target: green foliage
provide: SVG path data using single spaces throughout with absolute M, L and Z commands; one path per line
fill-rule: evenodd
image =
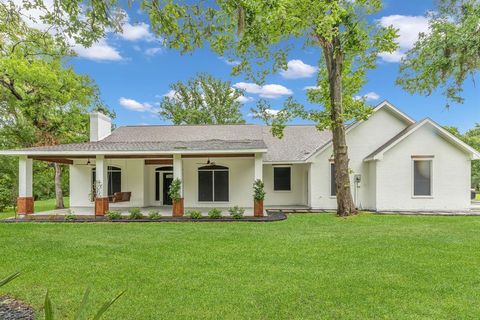
M 402 61 L 400 68 L 400 75 L 396 82 L 410 93 L 419 93 L 430 96 L 436 89 L 440 89 L 447 100 L 447 108 L 450 101 L 461 103 L 465 100 L 461 95 L 463 90 L 463 83 L 470 77 L 474 83 L 474 78 L 480 69 L 480 43 L 478 39 L 480 19 L 480 2 L 473 0 L 454 1 L 450 0 L 441 0 L 437 11 L 430 13 L 429 34 L 421 34 L 417 42 Z
M 149 211 L 148 215 L 149 219 L 154 220 L 155 220 L 161 219 L 161 216 L 158 210 L 152 210 L 150 211 Z
M 180 198 L 181 200 L 181 192 L 180 194 L 181 188 L 181 181 L 179 178 L 175 178 L 170 185 L 168 192 L 168 193 L 170 197 L 173 201 L 178 201 Z
M 234 206 L 228 210 L 231 217 L 235 219 L 239 219 L 243 218 L 245 210 L 244 208 L 240 208 L 239 206 Z
M 198 219 L 202 218 L 202 214 L 201 211 L 197 210 L 190 210 L 185 214 L 188 216 L 192 219 Z
M 208 217 L 211 219 L 218 219 L 222 218 L 222 212 L 221 210 L 217 208 L 212 208 L 208 213 Z
M 122 218 L 121 212 L 119 211 L 110 210 L 106 212 L 106 216 L 108 220 L 118 220 Z
M 129 210 L 129 217 L 127 217 L 131 220 L 142 219 L 143 217 L 143 216 L 141 212 L 140 208 L 133 208 Z
M 254 192 L 253 196 L 255 201 L 256 200 L 259 201 L 263 201 L 265 198 L 266 192 L 265 194 L 264 188 L 264 184 L 262 180 L 261 179 L 257 179 L 256 181 L 255 179 L 253 186 Z
M 233 89 L 230 81 L 224 81 L 215 78 L 207 74 L 200 74 L 184 83 L 180 81 L 175 83 L 170 86 L 173 96 L 165 96 L 162 101 L 160 107 L 160 115 L 163 119 L 170 120 L 176 125 L 185 124 L 230 124 L 245 123 L 242 117 L 241 108 L 241 104 L 237 99 L 243 95 L 239 89 Z

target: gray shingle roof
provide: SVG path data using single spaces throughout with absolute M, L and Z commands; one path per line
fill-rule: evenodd
M 113 131 L 111 135 L 99 142 L 80 143 L 22 149 L 16 151 L 42 151 L 59 155 L 63 152 L 107 152 L 111 151 L 120 152 L 148 151 L 167 152 L 186 150 L 190 151 L 215 150 L 241 150 L 264 149 L 268 150 L 264 157 L 264 161 L 275 162 L 302 161 L 319 148 L 331 140 L 331 135 L 329 131 L 319 131 L 312 125 L 286 126 L 284 133 L 284 137 L 280 139 L 273 137 L 270 131 L 272 127 L 259 125 L 195 125 L 169 126 L 161 125 L 159 126 L 130 126 L 120 127 Z
M 267 126 L 263 126 L 263 137 L 268 149 L 268 151 L 264 157 L 264 161 L 268 161 L 272 162 L 279 161 L 301 161 L 305 159 L 320 147 L 327 143 L 331 140 L 331 131 L 318 131 L 314 125 L 298 125 L 296 126 L 287 126 L 284 130 L 284 135 L 282 140 L 272 136 L 271 131 L 271 127 Z

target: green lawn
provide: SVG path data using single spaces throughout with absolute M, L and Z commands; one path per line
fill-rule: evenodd
M 341 219 L 329 214 L 290 215 L 287 221 L 268 223 L 214 223 L 50 224 L 44 223 L 0 224 L 0 276 L 19 270 L 23 271 L 22 276 L 0 289 L 32 303 L 37 308 L 41 307 L 47 287 L 58 317 L 64 319 L 73 315 L 86 287 L 92 286 L 92 300 L 95 307 L 125 288 L 128 292 L 105 314 L 108 319 L 327 319 L 335 318 L 350 319 L 372 318 L 405 319 L 433 318 L 438 319 L 477 318 L 480 313 L 480 217 L 437 217 L 360 215 L 349 219 Z
M 35 201 L 34 205 L 35 207 L 34 208 L 35 212 L 38 212 L 52 210 L 55 208 L 55 199 L 49 199 L 47 200 L 43 200 Z M 4 219 L 15 215 L 13 208 L 10 208 L 2 212 L 0 212 L 0 219 Z M 69 205 L 69 197 L 65 197 L 64 199 L 64 203 L 67 208 Z

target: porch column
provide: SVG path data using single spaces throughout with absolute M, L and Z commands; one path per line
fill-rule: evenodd
M 19 161 L 19 194 L 17 200 L 17 211 L 19 215 L 34 214 L 34 203 L 32 189 L 32 165 L 33 161 L 26 156 L 20 156 Z
M 102 216 L 109 210 L 108 187 L 108 174 L 106 161 L 104 155 L 96 155 L 96 179 L 94 188 L 96 192 L 95 203 L 95 215 Z
M 263 182 L 263 154 L 261 153 L 255 153 L 254 162 L 254 181 L 258 180 L 262 180 Z M 263 201 L 260 201 L 254 200 L 254 216 L 258 217 L 262 217 L 264 209 L 263 208 Z
M 183 171 L 183 167 L 182 158 L 181 154 L 174 154 L 173 157 L 173 175 L 174 179 L 178 179 L 181 181 L 180 194 L 180 199 L 177 201 L 173 201 L 172 215 L 175 217 L 179 217 L 184 215 L 184 194 L 183 192 L 184 188 Z

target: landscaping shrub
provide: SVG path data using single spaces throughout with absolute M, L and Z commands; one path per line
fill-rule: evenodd
M 222 212 L 221 210 L 217 208 L 212 208 L 214 209 L 211 209 L 208 213 L 209 218 L 214 219 L 218 219 L 222 217 Z
M 240 208 L 239 206 L 234 206 L 228 210 L 230 215 L 233 219 L 239 219 L 243 218 L 245 210 L 244 208 Z
M 188 216 L 192 219 L 199 219 L 203 216 L 202 215 L 201 211 L 197 210 L 191 210 L 187 212 L 187 216 Z
M 76 220 L 78 218 L 69 210 L 68 210 L 66 215 L 64 217 L 64 221 L 71 222 Z
M 112 220 L 116 220 L 121 219 L 122 216 L 121 215 L 120 211 L 107 211 L 106 214 L 107 219 Z
M 161 218 L 161 214 L 160 216 L 159 211 L 155 210 L 151 210 L 148 215 L 149 219 L 153 220 L 157 220 Z
M 264 184 L 262 180 L 258 179 L 254 181 L 254 186 L 253 184 L 254 190 L 254 200 L 259 201 L 263 201 L 265 198 L 266 192 L 265 194 L 264 188 Z
M 141 219 L 143 218 L 143 216 L 140 209 L 138 208 L 133 208 L 129 210 L 129 217 L 128 217 L 130 220 Z

